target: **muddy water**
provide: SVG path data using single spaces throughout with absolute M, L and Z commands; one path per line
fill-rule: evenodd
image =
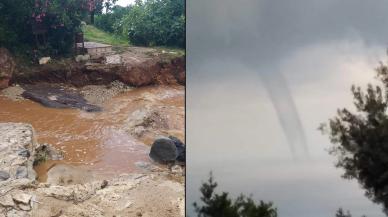
M 135 172 L 139 170 L 134 163 L 141 161 L 149 162 L 148 154 L 149 150 L 149 145 L 152 141 L 154 135 L 137 139 L 125 131 L 125 124 L 135 111 L 148 107 L 160 107 L 167 108 L 170 127 L 167 132 L 160 132 L 160 134 L 172 134 L 183 140 L 184 136 L 184 88 L 180 86 L 161 86 L 132 89 L 115 97 L 103 103 L 103 111 L 98 113 L 89 113 L 75 109 L 56 109 L 44 107 L 30 100 L 14 101 L 0 95 L 0 122 L 23 122 L 32 124 L 36 131 L 39 143 L 48 143 L 64 152 L 64 160 L 59 163 L 75 165 L 96 171 L 101 174 L 117 174 L 125 172 Z M 36 168 L 40 180 L 45 181 L 47 169 L 60 162 L 49 161 Z

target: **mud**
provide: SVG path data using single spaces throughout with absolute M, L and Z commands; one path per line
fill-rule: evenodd
M 165 136 L 174 135 L 184 142 L 184 86 L 156 86 L 130 89 L 120 93 L 102 103 L 103 112 L 90 113 L 77 109 L 60 109 L 48 108 L 29 100 L 14 101 L 0 94 L 0 122 L 19 122 L 30 123 L 34 126 L 39 143 L 48 143 L 64 153 L 64 160 L 57 162 L 48 161 L 36 168 L 39 180 L 44 181 L 47 177 L 47 171 L 56 163 L 63 163 L 83 167 L 108 176 L 122 173 L 135 172 L 140 172 L 144 170 L 138 166 L 138 162 L 152 163 L 148 156 L 150 145 L 157 136 Z M 144 125 L 144 133 L 140 136 L 133 135 L 135 128 L 130 124 L 134 119 L 138 120 L 136 114 L 155 109 L 165 118 L 165 124 Z M 140 123 L 148 122 L 140 119 Z M 146 114 L 145 119 L 149 118 Z

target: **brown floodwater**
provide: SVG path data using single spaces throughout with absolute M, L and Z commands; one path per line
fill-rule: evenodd
M 48 108 L 29 100 L 13 101 L 0 95 L 0 122 L 22 122 L 32 124 L 37 134 L 38 143 L 49 143 L 64 153 L 64 161 L 48 161 L 35 168 L 41 181 L 45 180 L 47 170 L 55 164 L 60 163 L 75 165 L 89 169 L 101 174 L 116 174 L 128 172 L 135 172 L 139 170 L 135 164 L 137 162 L 149 162 L 148 151 L 154 138 L 148 137 L 137 139 L 125 131 L 125 124 L 134 112 L 149 107 L 162 107 L 166 111 L 170 128 L 162 133 L 173 135 L 183 140 L 184 136 L 184 86 L 157 86 L 132 89 L 104 102 L 102 112 L 90 113 L 76 109 L 60 109 Z

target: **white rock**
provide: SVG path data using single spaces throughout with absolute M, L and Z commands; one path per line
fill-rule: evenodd
M 4 207 L 13 207 L 15 204 L 11 196 L 12 195 L 7 194 L 1 197 L 0 198 L 0 205 Z
M 53 101 L 57 100 L 57 96 L 55 95 L 51 95 L 47 98 L 50 100 L 54 100 Z
M 122 59 L 120 55 L 116 54 L 117 55 L 110 55 L 105 57 L 106 63 L 107 64 L 120 64 L 122 63 Z
M 24 211 L 30 211 L 31 209 L 30 205 L 28 204 L 19 203 L 17 206 L 20 207 L 18 208 Z
M 14 209 L 10 210 L 7 214 L 7 217 L 27 217 L 31 216 L 28 212 L 16 210 Z
M 181 166 L 177 165 L 173 165 L 175 166 L 171 167 L 171 172 L 174 174 L 178 175 L 182 175 L 183 174 L 183 170 Z
M 76 62 L 79 62 L 86 61 L 90 60 L 90 55 L 86 54 L 87 55 L 77 55 L 75 58 Z
M 29 204 L 32 197 L 32 195 L 27 194 L 23 193 L 20 193 L 13 195 L 13 200 L 17 202 L 25 204 Z
M 43 58 L 39 59 L 39 63 L 40 65 L 47 64 L 51 59 L 51 57 L 41 57 Z

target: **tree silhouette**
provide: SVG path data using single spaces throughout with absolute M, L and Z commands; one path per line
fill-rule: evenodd
M 352 217 L 352 216 L 349 210 L 345 212 L 342 208 L 339 208 L 336 213 L 335 217 Z M 366 217 L 364 214 L 362 217 Z
M 194 205 L 195 210 L 199 217 L 277 217 L 277 209 L 274 207 L 272 202 L 268 203 L 261 201 L 257 204 L 255 202 L 251 197 L 247 197 L 241 194 L 238 198 L 234 200 L 230 198 L 228 193 L 224 192 L 220 194 L 215 193 L 215 190 L 218 184 L 214 180 L 212 173 L 211 172 L 207 183 L 203 183 L 200 189 L 201 193 L 202 193 L 201 200 L 203 204 L 202 206 L 196 203 Z
M 353 112 L 345 108 L 338 110 L 336 116 L 329 120 L 329 129 L 325 130 L 325 125 L 321 125 L 320 129 L 324 132 L 327 132 L 333 145 L 328 152 L 337 157 L 336 166 L 345 170 L 343 177 L 347 179 L 356 179 L 365 190 L 366 196 L 375 202 L 383 205 L 385 214 L 388 214 L 388 131 L 388 117 L 387 113 L 388 91 L 388 66 L 380 62 L 380 66 L 376 69 L 377 73 L 377 77 L 382 83 L 378 85 L 369 84 L 365 92 L 361 88 L 353 85 L 351 89 L 354 99 L 354 105 L 357 111 Z
M 352 217 L 352 216 L 349 211 L 346 212 L 346 214 L 342 208 L 339 208 L 336 213 L 335 217 Z

